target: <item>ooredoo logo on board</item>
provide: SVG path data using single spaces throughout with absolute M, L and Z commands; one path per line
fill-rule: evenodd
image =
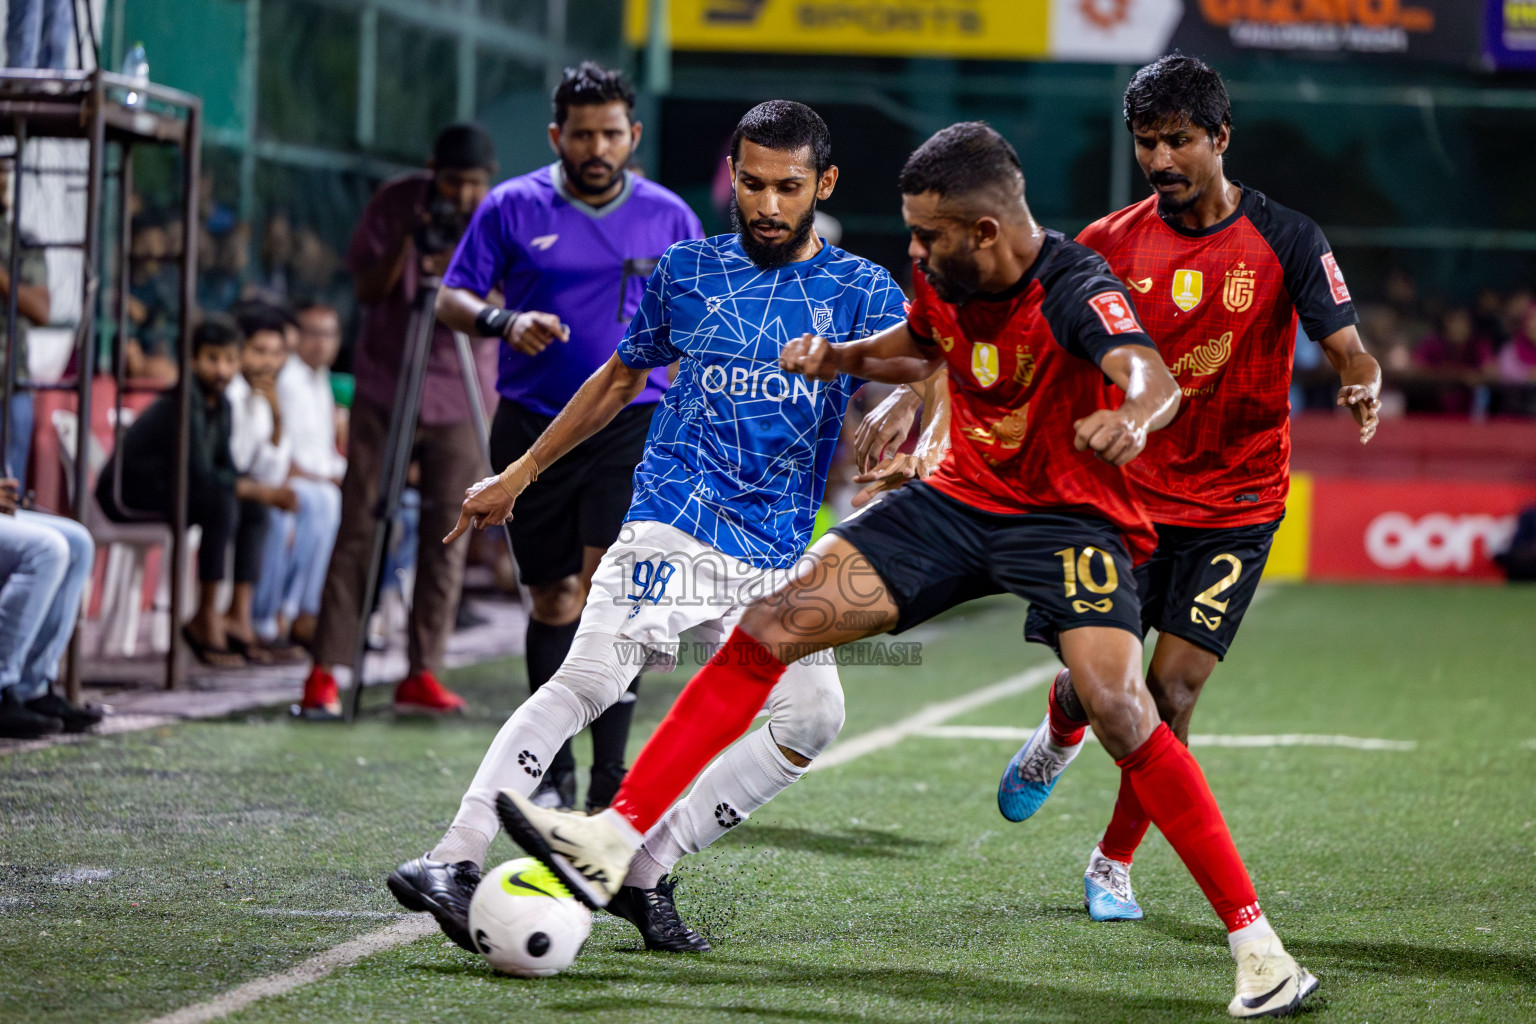
M 1312 579 L 1375 580 L 1435 578 L 1496 581 L 1503 577 L 1492 558 L 1508 545 L 1519 509 L 1536 503 L 1536 487 L 1527 484 L 1449 479 L 1355 480 L 1344 478 L 1313 478 L 1307 576 Z
M 1490 559 L 1506 547 L 1515 528 L 1515 515 L 1462 514 L 1458 515 L 1434 513 L 1417 518 L 1392 510 L 1377 516 L 1367 528 L 1364 540 L 1367 554 L 1376 565 L 1393 571 L 1412 564 L 1431 571 L 1469 572 L 1478 558 Z

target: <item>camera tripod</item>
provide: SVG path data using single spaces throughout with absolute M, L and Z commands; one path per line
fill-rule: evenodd
M 382 569 L 389 528 L 399 510 L 414 447 L 427 365 L 437 323 L 435 304 L 442 278 L 424 275 L 420 280 L 415 305 L 408 322 L 401 369 L 384 450 L 383 473 L 379 494 L 372 509 L 374 527 L 369 565 L 360 603 L 361 611 L 352 666 L 351 694 L 343 701 L 346 721 L 354 721 L 360 709 L 363 687 L 363 664 L 367 649 L 367 627 Z M 469 408 L 482 454 L 489 466 L 489 439 L 478 380 L 470 342 L 465 334 L 455 331 L 454 339 Z M 512 550 L 510 531 L 504 525 L 501 531 L 511 557 Z M 417 543 L 432 543 L 434 539 L 421 537 Z

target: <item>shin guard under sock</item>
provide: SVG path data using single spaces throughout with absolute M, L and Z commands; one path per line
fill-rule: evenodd
M 1255 890 L 1198 762 L 1165 724 L 1159 723 L 1153 735 L 1127 757 L 1117 762 L 1131 782 L 1142 807 L 1176 851 L 1229 931 L 1254 923 L 1261 915 Z
M 711 760 L 746 731 L 787 667 L 772 651 L 737 626 L 715 656 L 690 681 L 637 758 L 611 808 L 642 833 L 650 829 Z

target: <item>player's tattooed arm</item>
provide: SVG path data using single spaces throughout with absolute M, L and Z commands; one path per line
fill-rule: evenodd
M 814 380 L 829 381 L 844 373 L 866 380 L 899 384 L 921 381 L 932 375 L 942 364 L 942 353 L 935 347 L 923 348 L 904 321 L 892 327 L 856 341 L 836 344 L 816 335 L 806 334 L 788 343 L 781 351 L 780 367 L 787 372 L 800 374 Z
M 946 369 L 942 368 L 927 380 L 911 386 L 923 402 L 922 431 L 912 453 L 896 453 L 854 477 L 854 482 L 867 485 L 852 498 L 852 506 L 861 507 L 882 492 L 895 489 L 914 479 L 925 479 L 935 471 L 949 449 L 950 400 Z
M 1177 412 L 1181 391 L 1155 349 L 1142 345 L 1123 345 L 1106 352 L 1099 365 L 1105 375 L 1126 394 L 1125 401 L 1116 409 L 1101 409 L 1075 422 L 1075 447 L 1080 451 L 1091 450 L 1104 461 L 1116 466 L 1125 466 L 1144 449 L 1148 433 L 1167 425 Z
M 649 368 L 630 368 L 616 354 L 592 374 L 524 455 L 497 475 L 482 479 L 467 489 L 457 524 L 443 541 L 450 543 L 472 526 L 482 529 L 509 521 L 517 497 L 549 466 L 604 427 L 644 389 L 650 372 Z
M 1368 443 L 1376 432 L 1379 423 L 1381 372 L 1378 361 L 1366 351 L 1355 326 L 1347 326 L 1323 338 L 1320 343 L 1330 362 L 1340 375 L 1342 384 L 1336 400 L 1337 405 L 1347 407 L 1359 427 L 1360 440 L 1362 444 Z

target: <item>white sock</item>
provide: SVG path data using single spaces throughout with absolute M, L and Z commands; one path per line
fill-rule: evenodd
M 644 856 L 638 865 L 633 861 L 626 883 L 649 889 L 685 855 L 698 852 L 728 832 L 802 776 L 806 769 L 791 764 L 779 749 L 767 725 L 763 725 L 715 759 L 700 776 L 690 791 L 645 835 Z M 651 876 L 659 866 L 661 872 Z
M 484 757 L 442 845 L 453 847 L 454 828 L 465 828 L 493 837 L 500 828 L 493 804 L 499 791 L 507 788 L 525 796 L 533 791 L 560 745 L 586 727 L 624 695 L 634 677 L 635 668 L 620 657 L 621 641 L 619 637 L 596 628 L 579 630 L 564 661 L 556 674 L 525 701 L 501 728 Z
M 650 855 L 646 847 L 642 845 L 632 859 L 623 885 L 652 890 L 668 872 L 668 866 L 662 865 Z
M 1256 921 L 1228 933 L 1229 947 L 1235 956 L 1236 950 L 1241 944 L 1275 934 L 1274 930 L 1269 923 L 1266 916 L 1261 914 Z
M 493 837 L 471 827 L 454 825 L 427 855 L 429 859 L 450 864 L 465 861 L 471 861 L 478 866 L 483 867 Z
M 464 828 L 493 837 L 501 828 L 495 812 L 495 797 L 501 789 L 510 789 L 522 795 L 529 795 L 537 786 L 544 770 L 565 740 L 590 723 L 582 702 L 563 685 L 551 679 L 518 708 L 497 734 L 462 799 L 458 813 L 439 847 L 454 847 L 456 830 Z

